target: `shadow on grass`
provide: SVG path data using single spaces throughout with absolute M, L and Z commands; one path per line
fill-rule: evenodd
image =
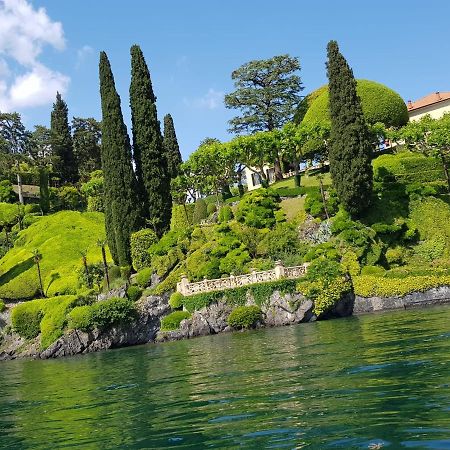
M 23 273 L 24 272 L 31 268 L 34 264 L 33 257 L 30 257 L 30 258 L 16 265 L 9 270 L 7 272 L 0 276 L 0 285 L 2 285 L 7 283 Z

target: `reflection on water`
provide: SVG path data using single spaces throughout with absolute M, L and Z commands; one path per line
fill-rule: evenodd
M 377 448 L 450 449 L 450 307 L 379 314 L 275 329 L 221 335 L 157 345 L 150 345 L 52 361 L 14 361 L 0 364 L 0 448 L 37 449 L 76 447 L 84 449 L 131 448 L 258 448 L 358 449 Z

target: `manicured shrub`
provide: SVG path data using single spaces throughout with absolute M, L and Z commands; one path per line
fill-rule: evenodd
M 40 331 L 40 325 L 43 315 L 41 301 L 31 301 L 29 302 L 22 303 L 13 308 L 11 315 L 11 319 L 13 330 L 26 339 L 32 339 L 39 335 Z
M 102 330 L 119 323 L 127 323 L 133 320 L 136 312 L 133 302 L 126 298 L 112 298 L 86 306 L 80 306 L 73 309 L 68 315 L 70 328 L 79 329 L 86 331 L 92 329 L 97 328 Z
M 80 210 L 83 204 L 83 200 L 82 196 L 79 191 L 75 187 L 71 186 L 65 186 L 60 188 L 58 192 L 58 196 L 60 201 L 61 209 L 68 210 Z
M 260 188 L 244 195 L 238 205 L 235 216 L 238 221 L 248 226 L 258 228 L 270 228 L 274 226 L 276 222 L 275 211 L 279 210 L 280 206 L 279 207 L 280 198 L 277 192 L 273 190 Z
M 277 225 L 274 229 L 268 232 L 260 242 L 257 248 L 258 250 L 258 254 L 268 257 L 274 260 L 283 259 L 284 256 L 288 254 L 305 254 L 306 247 L 300 244 L 297 230 L 295 225 L 291 224 L 283 223 Z
M 127 297 L 131 302 L 135 302 L 140 299 L 142 294 L 142 290 L 137 286 L 132 285 L 128 287 L 127 292 Z
M 135 278 L 136 282 L 140 287 L 144 288 L 148 286 L 151 282 L 151 279 L 153 272 L 151 268 L 144 268 L 137 273 Z
M 6 310 L 6 306 L 3 300 L 1 298 L 0 301 L 0 313 L 4 312 Z
M 157 235 L 153 230 L 149 229 L 143 229 L 132 234 L 130 241 L 132 262 L 133 268 L 137 271 L 149 266 L 151 262 L 150 256 L 148 251 L 151 246 L 158 241 Z
M 219 217 L 218 219 L 220 223 L 224 223 L 229 221 L 234 218 L 233 213 L 231 208 L 229 205 L 226 205 L 222 206 L 219 213 Z
M 262 321 L 262 314 L 261 309 L 257 306 L 240 306 L 233 310 L 227 319 L 227 323 L 232 327 L 238 329 L 246 329 L 253 328 L 258 322 Z
M 170 296 L 169 301 L 169 306 L 173 309 L 178 309 L 182 307 L 183 305 L 184 296 L 179 292 L 175 292 Z
M 386 260 L 390 266 L 395 265 L 400 265 L 403 263 L 403 259 L 405 255 L 405 250 L 404 248 L 400 246 L 396 246 L 395 248 L 389 248 L 386 252 L 385 254 Z
M 161 319 L 161 331 L 173 331 L 179 329 L 181 321 L 190 317 L 190 313 L 186 311 L 173 311 L 173 312 Z
M 379 266 L 364 266 L 361 271 L 361 275 L 370 275 L 383 276 L 386 272 L 386 271 L 383 267 Z
M 379 296 L 383 297 L 398 296 L 403 296 L 412 292 L 421 292 L 436 287 L 444 285 L 450 285 L 450 275 L 445 275 L 411 276 L 403 278 L 394 278 L 380 277 L 372 275 L 363 275 L 353 278 L 353 285 L 355 294 L 365 297 Z
M 172 210 L 172 215 L 171 219 L 170 230 L 185 230 L 193 225 L 193 221 L 194 203 L 178 205 L 173 205 Z
M 194 211 L 193 216 L 193 222 L 194 224 L 198 224 L 207 218 L 207 205 L 204 199 L 198 199 L 195 203 Z
M 361 102 L 364 117 L 368 123 L 373 124 L 378 122 L 383 123 L 387 126 L 392 126 L 396 127 L 404 125 L 408 122 L 408 112 L 404 101 L 396 92 L 381 84 L 373 81 L 365 80 L 357 80 L 357 85 L 356 90 Z M 303 120 L 305 124 L 312 124 L 316 123 L 325 124 L 330 121 L 329 108 L 329 93 L 327 87 L 310 105 L 305 115 Z
M 234 249 L 227 253 L 224 257 L 220 259 L 219 268 L 222 276 L 224 274 L 228 275 L 232 274 L 237 275 L 243 274 L 245 272 L 246 264 L 250 262 L 251 258 L 247 250 L 241 247 Z
M 215 203 L 211 203 L 207 204 L 207 214 L 208 218 L 210 216 L 217 211 L 217 208 Z

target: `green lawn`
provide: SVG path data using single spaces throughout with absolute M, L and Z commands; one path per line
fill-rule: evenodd
M 36 265 L 33 260 L 33 250 L 38 249 L 43 257 L 40 263 L 44 288 L 48 296 L 53 296 L 59 294 L 74 294 L 78 287 L 78 277 L 77 270 L 82 266 L 81 251 L 87 251 L 88 263 L 101 262 L 101 251 L 97 244 L 98 239 L 105 239 L 104 218 L 103 213 L 83 213 L 72 211 L 62 211 L 55 214 L 43 217 L 37 222 L 20 232 L 14 246 L 0 261 L 0 298 L 12 299 L 31 298 L 37 295 L 39 288 L 39 284 Z
M 273 183 L 270 187 L 275 189 L 282 188 L 294 188 L 295 184 L 294 177 L 286 179 Z M 319 186 L 320 184 L 317 176 L 313 175 L 314 176 L 302 176 L 300 185 L 304 187 Z M 323 176 L 323 184 L 326 186 L 331 185 L 331 177 L 329 173 L 325 173 Z
M 306 219 L 306 213 L 304 209 L 305 197 L 300 197 L 288 198 L 281 201 L 280 206 L 286 216 L 286 221 L 290 222 L 296 219 L 301 223 Z

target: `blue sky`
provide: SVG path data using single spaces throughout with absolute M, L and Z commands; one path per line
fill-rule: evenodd
M 169 111 L 173 116 L 180 146 L 184 157 L 197 148 L 200 141 L 207 136 L 228 141 L 227 122 L 234 114 L 223 107 L 223 94 L 233 90 L 230 72 L 245 62 L 285 53 L 299 57 L 302 68 L 300 75 L 307 93 L 326 82 L 325 63 L 327 41 L 335 38 L 358 78 L 372 79 L 385 84 L 398 92 L 406 100 L 413 100 L 435 91 L 450 91 L 450 29 L 448 22 L 450 7 L 448 0 L 421 1 L 409 0 L 366 2 L 353 0 L 345 1 L 239 1 L 173 0 L 169 2 L 138 0 L 0 0 L 0 109 L 20 111 L 27 126 L 48 123 L 55 88 L 62 90 L 69 107 L 70 116 L 101 118 L 98 82 L 98 52 L 104 49 L 110 58 L 126 121 L 129 125 L 128 89 L 130 78 L 129 47 L 136 43 L 141 46 L 150 69 L 160 120 Z

